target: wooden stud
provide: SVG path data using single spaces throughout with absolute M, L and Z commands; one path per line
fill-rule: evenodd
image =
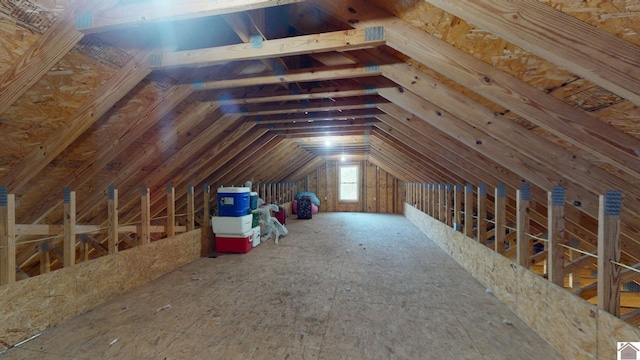
M 442 183 L 439 186 L 438 208 L 438 217 L 439 221 L 445 223 L 446 221 L 446 184 Z
M 76 193 L 70 190 L 70 188 L 65 188 L 64 193 L 64 238 L 63 267 L 69 267 L 75 265 L 76 257 Z
M 188 185 L 187 194 L 187 231 L 191 231 L 195 229 L 195 208 L 194 189 L 192 185 Z
M 16 246 L 15 223 L 15 194 L 8 194 L 8 187 L 0 187 L 0 285 L 6 285 L 16 282 Z
M 517 263 L 526 268 L 529 268 L 531 252 L 531 242 L 529 236 L 531 225 L 530 227 L 529 209 L 531 197 L 531 190 L 529 184 L 522 184 L 516 195 L 517 199 L 517 245 Z
M 439 219 L 439 207 L 438 203 L 439 199 L 439 185 L 437 184 L 432 184 L 432 188 L 431 199 L 432 197 L 431 206 L 431 216 L 435 219 Z
M 556 186 L 553 191 L 548 193 L 548 249 L 549 253 L 548 258 L 548 277 L 550 281 L 559 286 L 564 287 L 564 258 L 565 248 L 561 246 L 565 241 L 564 216 L 564 187 Z
M 51 268 L 51 259 L 49 251 L 49 247 L 48 243 L 44 242 L 40 245 L 39 244 L 40 250 L 40 274 L 44 274 L 50 272 Z
M 444 208 L 445 214 L 444 221 L 446 225 L 451 227 L 453 223 L 452 217 L 453 213 L 452 214 L 453 208 L 452 210 L 454 198 L 454 192 L 453 185 L 449 183 L 447 185 L 446 183 L 445 201 Z
M 619 266 L 612 263 L 611 261 L 620 262 L 621 249 L 620 234 L 620 218 L 622 198 L 622 193 L 618 191 L 607 191 L 605 196 L 599 196 L 600 212 L 598 226 L 598 268 L 597 283 L 598 307 L 616 316 L 620 317 L 620 302 L 621 270 Z
M 474 216 L 473 188 L 473 186 L 471 183 L 467 183 L 465 187 L 464 200 L 464 232 L 465 236 L 472 238 L 474 237 L 473 230 L 474 220 L 473 216 Z
M 504 253 L 505 248 L 506 218 L 506 188 L 505 184 L 499 184 L 495 190 L 495 195 L 494 218 L 495 223 L 494 240 L 494 248 L 496 252 L 500 253 Z
M 214 251 L 213 232 L 211 225 L 210 204 L 211 199 L 210 192 L 210 186 L 207 184 L 205 184 L 203 190 L 203 222 L 201 230 L 201 256 L 205 257 L 210 255 Z
M 119 237 L 118 234 L 119 223 L 118 216 L 119 211 L 118 206 L 118 190 L 111 186 L 108 189 L 108 246 L 108 254 L 115 254 L 118 250 Z
M 463 197 L 462 184 L 455 184 L 454 207 L 453 226 L 454 230 L 458 231 L 462 231 L 462 216 L 463 208 L 462 210 Z
M 487 221 L 486 223 L 487 215 L 487 188 L 486 184 L 480 184 L 478 188 L 477 211 L 477 241 L 483 244 L 486 244 L 487 236 Z
M 428 182 L 425 186 L 425 213 L 430 216 L 431 216 L 431 184 L 429 183 Z
M 80 237 L 80 262 L 87 262 L 89 259 L 89 251 L 90 249 L 88 241 L 86 234 L 82 234 Z
M 151 226 L 150 221 L 151 217 L 150 210 L 150 197 L 149 190 L 146 185 L 142 184 L 140 187 L 141 203 L 140 201 L 141 215 L 140 243 L 142 245 L 148 244 L 151 242 L 150 233 L 150 228 Z
M 167 204 L 166 211 L 167 209 L 166 228 L 166 233 L 168 238 L 175 236 L 175 189 L 170 182 L 167 186 Z

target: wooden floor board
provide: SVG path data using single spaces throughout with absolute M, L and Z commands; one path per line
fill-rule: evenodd
M 348 213 L 320 213 L 311 220 L 286 219 L 289 233 L 277 246 L 270 240 L 243 255 L 221 254 L 216 258 L 200 259 L 42 334 L 38 337 L 8 351 L 0 359 L 95 359 L 104 358 L 137 359 L 445 359 L 563 359 L 555 351 L 406 219 L 399 215 Z

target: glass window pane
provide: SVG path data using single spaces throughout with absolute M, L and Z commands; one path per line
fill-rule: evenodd
M 349 165 L 347 166 L 340 166 L 339 175 L 340 173 L 339 198 L 340 200 L 349 201 L 358 201 L 358 167 L 353 165 Z

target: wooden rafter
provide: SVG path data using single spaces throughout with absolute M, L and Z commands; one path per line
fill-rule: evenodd
M 387 45 L 426 65 L 471 90 L 517 113 L 532 122 L 540 125 L 574 145 L 585 149 L 589 152 L 597 155 L 604 161 L 619 167 L 630 174 L 640 175 L 640 167 L 639 140 L 602 122 L 598 119 L 581 110 L 575 108 L 506 73 L 447 43 L 361 0 L 340 1 L 336 0 L 318 1 L 318 5 L 337 17 L 357 28 L 376 26 L 385 26 Z M 547 6 L 538 2 L 538 7 Z M 526 1 L 531 4 L 536 1 Z
M 77 30 L 74 21 L 76 14 L 97 7 L 106 8 L 116 4 L 117 0 L 106 0 L 98 2 L 90 2 L 78 1 L 61 16 L 22 56 L 18 61 L 14 62 L 12 66 L 0 76 L 0 114 L 4 113 L 8 108 L 37 82 L 85 36 Z
M 585 78 L 635 103 L 640 105 L 640 47 L 625 40 L 588 24 L 536 0 L 509 1 L 505 0 L 426 0 L 436 6 L 485 29 L 506 40 L 553 62 L 562 68 L 568 69 Z
M 98 90 L 59 128 L 40 145 L 25 157 L 2 181 L 8 186 L 10 192 L 17 193 L 57 156 L 115 104 L 119 100 L 130 91 L 152 71 L 147 66 L 149 52 L 144 51 L 139 53 L 124 67 Z

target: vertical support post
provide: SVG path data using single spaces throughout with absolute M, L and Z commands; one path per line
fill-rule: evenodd
M 10 284 L 16 282 L 16 252 L 15 219 L 15 195 L 8 193 L 8 187 L 0 187 L 0 285 Z
M 439 186 L 439 202 L 438 219 L 442 222 L 446 222 L 446 184 L 442 183 Z
M 51 263 L 48 243 L 44 242 L 39 245 L 40 247 L 40 274 L 44 274 L 50 272 L 51 267 Z
M 194 192 L 194 188 L 192 185 L 188 185 L 187 194 L 187 231 L 191 231 L 195 229 L 195 207 Z
M 438 202 L 439 194 L 438 189 L 438 185 L 436 184 L 432 184 L 432 197 L 431 208 L 432 206 L 431 212 L 431 216 L 436 219 L 439 219 L 439 215 L 438 210 L 439 209 Z
M 452 216 L 453 192 L 453 185 L 449 183 L 446 185 L 445 204 L 445 218 L 444 220 L 447 226 L 451 227 L 453 222 L 452 220 Z
M 273 203 L 272 194 L 272 188 L 271 183 L 268 183 L 266 189 L 266 197 L 265 201 L 267 204 L 271 204 Z
M 487 188 L 486 184 L 481 184 L 478 188 L 478 197 L 477 212 L 478 216 L 477 223 L 477 240 L 481 243 L 486 245 L 487 235 L 487 227 L 486 223 L 487 213 Z
M 118 190 L 111 186 L 108 189 L 108 254 L 115 254 L 118 250 L 119 235 L 118 231 L 119 227 L 118 212 Z
M 140 244 L 142 245 L 150 243 L 150 216 L 150 200 L 149 191 L 145 184 L 140 186 L 141 200 L 141 225 Z
M 548 235 L 549 239 L 548 270 L 548 277 L 550 281 L 559 286 L 564 287 L 564 255 L 565 249 L 560 245 L 565 243 L 564 208 L 564 188 L 559 186 L 555 186 L 552 192 L 548 192 Z
M 167 209 L 166 230 L 166 234 L 167 238 L 175 236 L 175 189 L 170 182 L 167 186 Z
M 80 253 L 81 259 L 80 257 L 80 262 L 87 262 L 89 259 L 89 244 L 88 242 L 89 240 L 86 234 L 82 234 L 80 237 Z
M 206 257 L 213 253 L 214 249 L 213 232 L 211 225 L 210 210 L 210 186 L 205 183 L 203 191 L 203 210 L 204 214 L 203 223 L 201 230 L 201 256 Z
M 273 183 L 271 184 L 272 188 L 272 193 L 271 191 L 272 199 L 272 203 L 277 204 L 278 204 L 277 191 L 277 184 L 275 183 Z
M 597 285 L 598 307 L 610 313 L 615 316 L 620 316 L 620 268 L 611 261 L 620 262 L 621 243 L 620 240 L 621 229 L 620 220 L 622 197 L 622 193 L 618 191 L 607 191 L 605 196 L 599 196 L 599 203 L 598 242 L 598 268 Z
M 210 225 L 210 187 L 208 184 L 204 184 L 203 193 L 203 227 L 209 227 Z
M 468 237 L 473 238 L 473 227 L 474 221 L 473 216 L 474 212 L 473 193 L 473 186 L 471 183 L 467 183 L 465 187 L 464 202 L 464 207 L 465 211 L 464 218 L 464 234 Z
M 70 190 L 70 188 L 64 188 L 64 244 L 63 267 L 69 267 L 75 265 L 76 255 L 76 231 L 75 227 L 76 223 L 76 193 Z
M 431 184 L 427 183 L 425 186 L 425 213 L 430 216 L 431 216 Z
M 495 222 L 494 235 L 495 240 L 494 244 L 494 248 L 496 252 L 500 253 L 504 253 L 505 249 L 505 241 L 506 237 L 505 233 L 506 229 L 506 188 L 505 184 L 498 184 L 495 190 L 495 197 L 494 218 Z
M 517 246 L 517 263 L 528 269 L 529 265 L 529 259 L 531 255 L 530 250 L 530 239 L 528 234 L 530 233 L 530 219 L 529 215 L 530 209 L 531 192 L 529 184 L 522 184 L 520 189 L 517 192 Z
M 463 199 L 462 185 L 458 183 L 455 186 L 454 209 L 453 228 L 457 231 L 462 231 L 462 207 Z

